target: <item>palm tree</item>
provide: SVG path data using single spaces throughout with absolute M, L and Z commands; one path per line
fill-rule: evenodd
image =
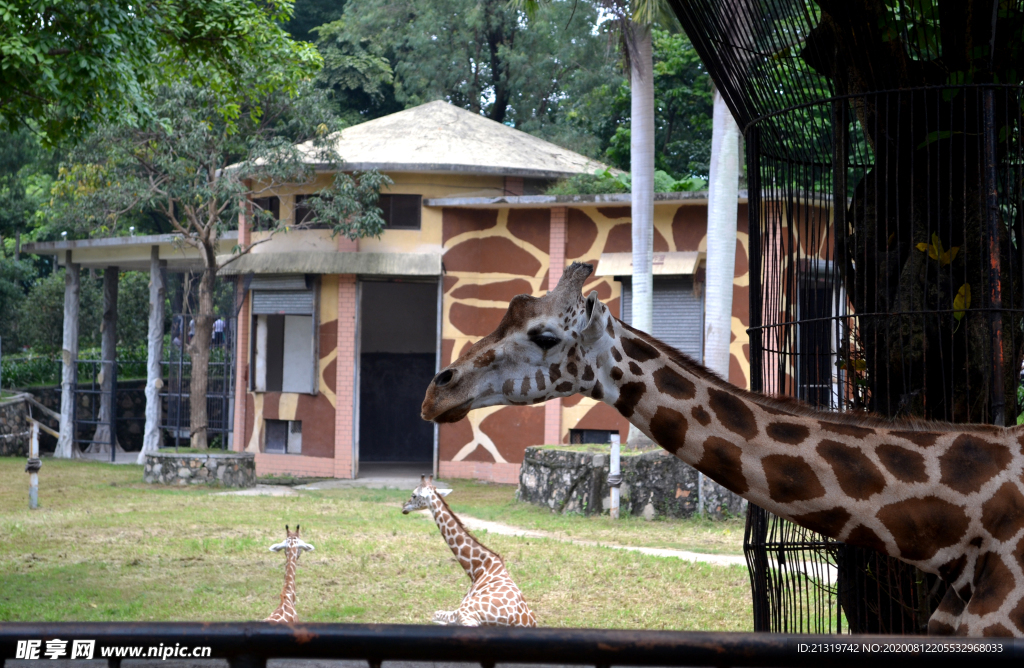
M 705 296 L 704 364 L 725 379 L 729 377 L 733 283 L 735 264 L 736 229 L 739 173 L 739 128 L 720 94 L 716 89 L 714 97 L 712 149 L 710 164 Z

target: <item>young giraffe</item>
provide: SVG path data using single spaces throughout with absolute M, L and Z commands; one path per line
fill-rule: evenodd
M 506 568 L 500 555 L 480 544 L 465 528 L 443 499 L 451 490 L 439 490 L 434 486 L 432 476 L 421 477 L 421 482 L 403 508 L 403 515 L 415 510 L 429 508 L 443 537 L 472 582 L 471 588 L 456 611 L 436 611 L 433 620 L 436 624 L 470 626 L 517 626 L 536 627 L 536 620 Z
M 774 399 L 735 388 L 685 355 L 612 317 L 593 291 L 584 299 L 580 290 L 593 267 L 576 263 L 566 269 L 557 287 L 543 298 L 516 295 L 496 331 L 479 341 L 432 380 L 421 409 L 424 419 L 447 423 L 460 420 L 472 409 L 498 404 L 525 405 L 580 393 L 610 404 L 659 445 L 729 489 L 776 514 L 845 543 L 870 547 L 940 576 L 952 586 L 928 623 L 931 634 L 1024 636 L 1024 428 L 893 421 L 859 415 L 819 412 L 797 402 Z
M 314 547 L 300 539 L 300 526 L 297 525 L 295 532 L 291 532 L 286 524 L 286 538 L 284 542 L 273 545 L 268 549 L 275 552 L 285 550 L 286 560 L 284 589 L 281 594 L 281 602 L 277 609 L 263 621 L 278 623 L 293 623 L 298 619 L 295 607 L 296 596 L 295 587 L 296 568 L 301 551 L 313 551 Z

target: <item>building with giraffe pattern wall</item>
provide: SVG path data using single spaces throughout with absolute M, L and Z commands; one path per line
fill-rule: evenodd
M 539 193 L 555 180 L 602 167 L 588 158 L 442 102 L 434 102 L 344 130 L 337 146 L 348 170 L 376 168 L 394 179 L 381 198 L 387 226 L 381 237 L 352 241 L 331 237 L 330 230 L 298 229 L 274 237 L 231 265 L 244 299 L 238 318 L 233 447 L 256 453 L 257 473 L 349 478 L 403 467 L 443 476 L 516 483 L 527 446 L 602 438 L 617 430 L 624 440 L 629 424 L 609 406 L 578 396 L 534 406 L 496 406 L 474 411 L 462 422 L 437 426 L 419 420 L 419 403 L 432 376 L 496 327 L 514 294 L 542 295 L 557 282 L 564 267 L 576 260 L 598 265 L 584 291 L 595 290 L 618 317 L 629 295 L 631 238 L 629 195 L 546 196 Z M 703 252 L 706 245 L 707 195 L 700 193 L 660 193 L 654 202 L 655 300 L 664 284 L 665 313 L 675 311 L 695 334 L 698 357 L 702 315 Z M 747 220 L 745 193 L 741 193 L 738 215 L 729 382 L 749 388 Z M 320 183 L 278 189 L 261 203 L 293 223 L 303 216 L 303 198 L 315 193 L 330 176 L 324 174 Z M 242 220 L 239 233 L 241 243 L 259 238 Z

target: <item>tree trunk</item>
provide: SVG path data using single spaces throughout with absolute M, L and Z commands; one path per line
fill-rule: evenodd
M 161 406 L 160 391 L 163 387 L 161 362 L 163 349 L 164 305 L 165 290 L 163 269 L 160 265 L 158 246 L 154 246 L 151 251 L 149 297 L 150 302 L 149 311 L 147 358 L 147 382 L 145 390 L 146 401 L 145 414 L 146 418 L 142 449 L 139 454 L 137 464 L 144 465 L 146 453 L 158 451 L 162 442 L 161 419 Z
M 654 95 L 651 26 L 630 22 L 628 29 L 632 31 L 636 51 L 630 61 L 631 113 L 631 162 L 632 296 L 632 326 L 648 333 L 652 331 L 653 289 L 652 263 L 653 247 L 654 149 Z M 651 441 L 631 424 L 627 441 L 628 446 L 634 448 L 650 446 Z
M 216 275 L 216 269 L 208 266 L 201 275 L 198 293 L 198 311 L 193 317 L 195 324 L 194 334 L 188 344 L 187 349 L 191 362 L 190 401 L 190 421 L 191 447 L 202 450 L 208 448 L 208 436 L 207 392 L 209 381 L 209 359 L 211 346 L 213 322 L 213 303 Z
M 71 254 L 68 250 L 65 272 L 65 286 L 63 331 L 60 434 L 54 455 L 58 458 L 76 458 L 80 456 L 78 448 L 74 442 L 75 432 L 74 422 L 76 403 L 73 394 L 76 378 L 76 367 L 78 352 L 78 329 L 80 285 L 80 265 L 71 263 Z
M 859 322 L 859 336 L 866 364 L 863 380 L 870 389 L 865 406 L 878 414 L 968 423 L 1013 424 L 1017 414 L 1016 395 L 1021 358 L 1021 256 L 1011 245 L 1010 234 L 1022 239 L 1020 217 L 996 220 L 998 250 L 991 254 L 983 140 L 982 91 L 964 89 L 947 101 L 940 91 L 865 96 L 857 112 L 869 125 L 865 131 L 874 149 L 875 163 L 857 186 L 847 215 L 853 229 L 847 239 L 847 284 Z M 993 346 L 991 308 L 1012 311 L 997 317 L 996 328 L 1002 332 L 1002 369 L 993 368 L 998 349 Z M 997 265 L 1003 289 L 999 303 L 989 304 L 991 260 Z M 931 114 L 909 114 L 912 107 L 934 107 L 939 123 L 928 123 Z M 958 294 L 969 288 L 971 303 L 959 310 L 953 306 Z M 1017 104 L 997 90 L 995 109 Z M 1001 386 L 1006 409 L 990 394 Z M 994 128 L 1008 127 L 1008 119 L 995 116 Z M 1001 374 L 1001 380 L 993 383 L 993 373 Z M 1003 156 L 994 155 L 997 166 Z
M 733 286 L 735 267 L 739 172 L 739 130 L 724 100 L 716 89 L 714 96 L 713 131 L 711 160 L 709 178 L 709 203 L 707 229 L 707 257 L 706 261 L 704 365 L 725 379 L 729 379 Z

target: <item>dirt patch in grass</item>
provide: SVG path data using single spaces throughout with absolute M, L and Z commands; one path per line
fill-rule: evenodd
M 303 621 L 429 623 L 434 609 L 455 609 L 470 584 L 428 516 L 400 514 L 408 491 L 354 489 L 304 493 L 293 497 L 215 496 L 206 488 L 169 488 L 141 484 L 141 467 L 46 460 L 40 475 L 40 510 L 28 511 L 28 483 L 23 459 L 0 459 L 0 582 L 0 621 L 203 620 L 248 620 L 264 618 L 276 607 L 283 582 L 284 557 L 266 549 L 283 538 L 284 524 L 301 524 L 303 537 L 317 548 L 301 558 L 297 579 L 299 616 Z M 725 568 L 543 540 L 483 534 L 477 538 L 502 555 L 543 626 L 751 630 L 749 582 L 745 568 Z M 509 506 L 510 487 L 457 482 L 451 500 L 458 511 L 483 516 L 482 509 Z

